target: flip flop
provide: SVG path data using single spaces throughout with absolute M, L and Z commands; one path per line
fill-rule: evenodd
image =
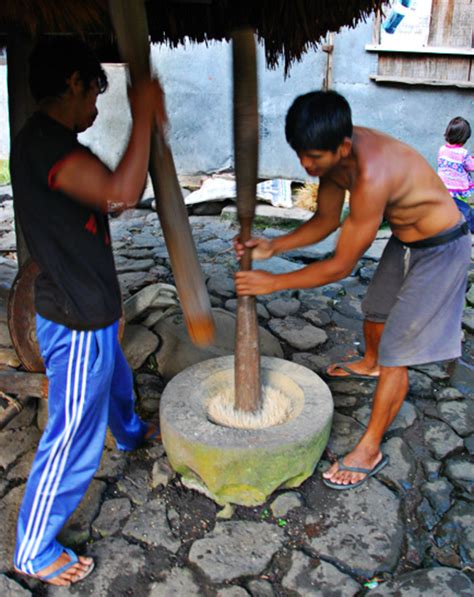
M 59 585 L 54 585 L 50 581 L 59 576 L 64 572 L 79 562 L 78 556 L 69 548 L 63 548 L 63 551 L 69 555 L 70 561 L 58 569 L 47 575 L 31 574 L 24 572 L 15 567 L 14 571 L 20 574 L 55 586 Z M 70 581 L 70 585 L 75 584 L 85 579 L 91 574 L 95 567 L 95 563 L 93 560 L 88 568 L 74 581 Z
M 155 441 L 161 442 L 162 439 L 161 434 L 161 430 L 159 424 L 157 424 L 156 427 L 155 431 L 150 435 L 144 438 L 144 442 L 146 443 Z
M 351 472 L 362 473 L 366 475 L 364 478 L 357 482 L 350 484 L 335 483 L 322 477 L 323 483 L 329 488 L 337 490 L 342 490 L 353 489 L 362 485 L 370 478 L 382 470 L 389 462 L 389 456 L 383 455 L 380 461 L 371 469 L 359 467 L 352 467 L 343 464 L 342 460 L 338 462 L 339 470 L 347 471 Z
M 335 367 L 347 373 L 347 375 L 336 375 L 329 373 L 326 368 L 325 376 L 331 379 L 347 379 L 370 380 L 377 380 L 379 377 L 379 375 L 363 374 L 359 374 L 349 367 L 350 363 L 346 364 L 339 363 L 332 365 Z

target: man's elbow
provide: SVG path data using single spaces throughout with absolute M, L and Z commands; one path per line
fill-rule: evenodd
M 332 264 L 332 277 L 335 281 L 343 279 L 349 276 L 353 271 L 356 264 L 355 262 L 348 262 L 335 260 Z

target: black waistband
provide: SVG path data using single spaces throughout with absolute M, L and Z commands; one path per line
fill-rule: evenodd
M 431 248 L 445 244 L 457 239 L 469 233 L 469 227 L 467 222 L 463 222 L 460 226 L 444 234 L 440 234 L 432 237 L 412 242 L 403 242 L 399 239 L 395 237 L 397 241 L 398 241 L 405 246 L 411 248 Z

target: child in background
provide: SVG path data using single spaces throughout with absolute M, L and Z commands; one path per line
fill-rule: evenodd
M 469 205 L 474 197 L 474 182 L 470 176 L 474 169 L 474 158 L 464 146 L 471 135 L 471 128 L 469 122 L 463 118 L 458 116 L 450 121 L 444 135 L 446 142 L 438 151 L 438 173 L 469 225 L 471 232 L 474 232 L 474 209 Z

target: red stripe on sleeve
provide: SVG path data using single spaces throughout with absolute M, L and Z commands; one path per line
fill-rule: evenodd
M 57 184 L 55 179 L 57 175 L 63 166 L 73 158 L 84 152 L 80 149 L 79 149 L 68 154 L 62 158 L 52 166 L 48 173 L 48 185 L 51 190 L 56 190 L 59 188 Z

